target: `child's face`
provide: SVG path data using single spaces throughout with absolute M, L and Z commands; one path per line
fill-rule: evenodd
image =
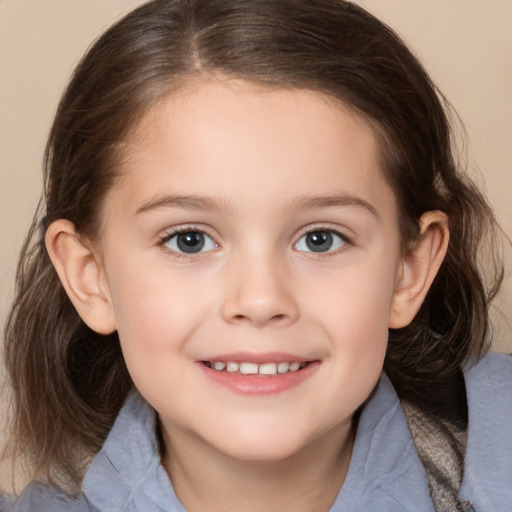
M 318 94 L 304 91 L 266 91 L 247 84 L 211 80 L 173 95 L 146 116 L 129 146 L 121 180 L 106 197 L 101 252 L 105 277 L 126 363 L 137 388 L 159 413 L 165 439 L 204 449 L 247 460 L 280 460 L 328 438 L 338 440 L 348 435 L 354 410 L 368 397 L 382 370 L 388 334 L 388 321 L 402 262 L 395 196 L 382 174 L 376 140 L 367 122 L 349 111 L 338 108 Z M 275 375 L 248 375 L 210 368 L 216 366 L 261 372 Z M 286 363 L 301 363 L 299 371 L 291 371 Z

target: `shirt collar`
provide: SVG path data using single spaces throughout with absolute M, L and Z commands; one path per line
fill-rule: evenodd
M 186 512 L 174 493 L 169 477 L 161 465 L 158 443 L 156 436 L 156 413 L 148 403 L 135 391 L 129 395 L 114 424 L 101 450 L 92 462 L 83 482 L 83 492 L 89 502 L 100 511 L 135 510 L 177 512 Z
M 404 510 L 416 510 L 419 503 L 431 504 L 426 476 L 411 439 L 404 414 L 394 389 L 384 374 L 364 407 L 360 418 L 351 461 L 347 477 L 331 512 L 342 512 L 346 510 L 365 510 L 365 498 L 380 496 L 381 504 L 386 501 L 403 504 Z M 120 412 L 102 449 L 95 458 L 84 480 L 83 491 L 88 501 L 100 511 L 132 510 L 186 512 L 174 492 L 170 479 L 161 465 L 156 430 L 156 413 L 137 392 L 132 392 Z M 433 510 L 430 505 L 425 505 L 421 510 Z

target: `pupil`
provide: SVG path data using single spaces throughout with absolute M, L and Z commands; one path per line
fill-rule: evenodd
M 182 233 L 178 235 L 177 245 L 180 250 L 185 253 L 196 253 L 200 251 L 203 247 L 205 243 L 204 236 L 202 233 L 196 232 L 188 232 L 186 233 Z
M 327 251 L 331 248 L 333 240 L 332 239 L 332 234 L 327 231 L 318 231 L 309 233 L 306 238 L 306 243 L 309 249 L 314 252 L 323 252 Z

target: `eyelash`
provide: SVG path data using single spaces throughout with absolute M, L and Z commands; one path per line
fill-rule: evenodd
M 309 234 L 315 233 L 326 232 L 334 235 L 338 237 L 343 241 L 343 245 L 339 248 L 334 250 L 330 250 L 325 252 L 305 251 L 299 251 L 307 254 L 314 257 L 327 257 L 336 255 L 347 248 L 347 246 L 354 246 L 355 244 L 354 239 L 350 236 L 338 229 L 332 227 L 328 227 L 324 225 L 314 225 L 309 227 L 301 233 L 297 240 L 293 245 L 295 247 L 303 237 L 307 236 Z
M 345 246 L 350 246 L 354 245 L 353 238 L 349 236 L 345 233 L 335 228 L 318 225 L 309 227 L 300 234 L 293 246 L 295 248 L 302 238 L 310 234 L 315 233 L 326 232 L 334 235 L 340 238 L 343 242 L 342 247 L 338 249 L 325 251 L 326 252 L 304 251 L 297 250 L 299 252 L 309 254 L 315 257 L 323 257 L 335 255 L 345 248 Z M 197 233 L 204 234 L 214 242 L 218 248 L 219 246 L 212 235 L 210 235 L 206 229 L 193 226 L 183 226 L 168 232 L 158 240 L 158 246 L 163 247 L 177 235 L 189 233 Z M 185 253 L 174 250 L 170 248 L 165 248 L 177 258 L 188 258 L 200 256 L 204 252 L 192 253 Z
M 201 256 L 204 252 L 192 253 L 185 253 L 174 250 L 170 248 L 165 248 L 165 245 L 176 236 L 181 234 L 192 233 L 197 233 L 204 234 L 214 242 L 217 247 L 219 246 L 212 235 L 209 234 L 207 230 L 202 227 L 191 226 L 187 225 L 173 229 L 169 232 L 168 232 L 163 236 L 159 238 L 157 245 L 163 248 L 177 258 L 185 258 L 189 259 L 195 257 Z

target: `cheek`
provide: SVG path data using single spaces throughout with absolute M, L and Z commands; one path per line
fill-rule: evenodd
M 389 257 L 380 259 L 380 265 L 372 259 L 351 266 L 349 271 L 339 273 L 324 282 L 324 293 L 319 293 L 319 287 L 313 287 L 308 295 L 312 318 L 321 319 L 322 325 L 331 344 L 333 361 L 335 369 L 331 375 L 330 384 L 333 394 L 344 393 L 350 406 L 356 408 L 364 401 L 373 388 L 382 370 L 388 342 L 388 319 L 394 287 L 394 277 L 397 259 Z
M 371 344 L 377 332 L 387 337 L 388 318 L 394 290 L 395 260 L 377 262 L 365 261 L 327 276 L 323 276 L 318 280 L 312 280 L 309 284 L 309 291 L 305 296 L 314 312 L 313 314 L 323 318 L 325 323 L 341 333 L 345 332 L 347 341 L 353 340 L 364 341 Z
M 129 264 L 124 269 L 122 264 L 117 266 L 110 279 L 113 308 L 119 334 L 125 357 L 136 356 L 140 351 L 145 359 L 157 358 L 167 352 L 173 351 L 183 346 L 205 316 L 208 309 L 208 298 L 189 280 L 176 275 L 170 275 L 149 265 L 140 265 L 136 271 Z
M 166 292 L 157 293 L 145 282 L 140 282 L 137 278 L 128 287 L 119 287 L 118 299 L 115 303 L 115 314 L 118 321 L 118 332 L 122 351 L 127 368 L 136 387 L 147 399 L 157 400 L 163 388 L 169 389 L 169 382 L 185 382 L 187 374 L 182 363 L 188 340 L 193 336 L 198 324 L 197 311 L 190 307 L 190 297 L 179 294 L 168 288 Z

